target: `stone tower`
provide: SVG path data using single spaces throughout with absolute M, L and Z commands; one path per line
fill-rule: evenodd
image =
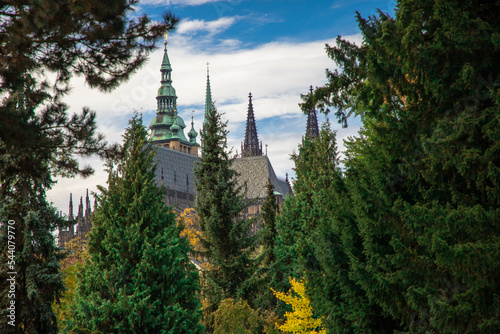
M 163 60 L 160 68 L 161 76 L 161 85 L 158 91 L 157 98 L 157 114 L 150 124 L 150 128 L 152 131 L 152 142 L 157 145 L 174 150 L 197 156 L 199 144 L 196 141 L 197 134 L 193 127 L 189 133 L 189 141 L 186 137 L 184 133 L 186 126 L 182 118 L 177 115 L 177 99 L 176 92 L 172 84 L 172 68 L 169 59 L 167 49 L 167 42 L 165 39 L 164 46 L 165 44 Z

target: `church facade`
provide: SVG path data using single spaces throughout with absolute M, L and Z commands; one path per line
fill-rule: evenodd
M 196 196 L 194 168 L 200 159 L 200 145 L 197 141 L 198 134 L 194 128 L 193 116 L 191 119 L 189 132 L 185 135 L 186 124 L 177 112 L 177 100 L 176 91 L 172 84 L 172 67 L 169 60 L 167 49 L 167 43 L 165 42 L 164 54 L 160 70 L 160 87 L 156 98 L 157 102 L 157 112 L 150 125 L 151 135 L 151 141 L 156 147 L 156 153 L 154 161 L 157 165 L 155 181 L 159 186 L 163 186 L 165 190 L 165 203 L 173 208 L 178 215 L 185 209 L 194 207 Z M 269 159 L 262 151 L 262 142 L 258 141 L 258 136 L 251 94 L 249 94 L 245 135 L 241 147 L 241 154 L 233 161 L 233 167 L 238 174 L 238 183 L 244 190 L 244 195 L 250 206 L 242 214 L 248 218 L 258 215 L 266 196 L 266 186 L 268 179 L 273 184 L 277 201 L 281 204 L 287 196 L 294 196 L 287 174 L 284 179 L 277 176 Z M 76 237 L 86 239 L 86 235 L 91 227 L 91 214 L 87 191 L 87 204 L 84 211 L 82 199 L 76 219 L 77 225 L 65 230 L 59 230 L 59 246 L 63 248 L 65 243 Z M 205 116 L 212 106 L 212 100 L 209 74 L 207 70 L 206 96 L 205 101 Z M 74 219 L 72 198 L 70 194 L 70 206 L 69 219 Z M 312 125 L 309 114 L 307 129 Z

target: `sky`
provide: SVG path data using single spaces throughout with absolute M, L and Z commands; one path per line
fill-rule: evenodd
M 378 10 L 392 14 L 396 1 L 338 0 L 330 1 L 288 0 L 142 0 L 135 8 L 134 17 L 146 13 L 152 20 L 160 20 L 164 12 L 170 10 L 181 19 L 175 30 L 169 32 L 167 48 L 172 68 L 172 83 L 177 93 L 178 113 L 188 125 L 193 115 L 196 130 L 200 132 L 204 109 L 207 63 L 209 63 L 212 97 L 218 110 L 228 122 L 228 145 L 235 154 L 243 141 L 249 94 L 251 91 L 259 139 L 263 145 L 278 177 L 283 179 L 287 172 L 292 180 L 295 174 L 290 156 L 297 148 L 305 132 L 307 116 L 300 111 L 301 94 L 307 94 L 310 86 L 317 87 L 327 84 L 325 70 L 336 70 L 335 64 L 325 53 L 325 44 L 334 45 L 338 35 L 359 44 L 363 41 L 355 18 L 357 10 L 365 18 L 376 14 Z M 102 93 L 87 87 L 81 77 L 72 79 L 72 92 L 64 99 L 70 107 L 69 113 L 79 113 L 84 106 L 96 111 L 98 128 L 109 143 L 121 143 L 123 133 L 135 111 L 142 114 L 144 123 L 147 127 L 156 114 L 156 97 L 160 82 L 160 67 L 163 56 L 163 41 L 159 40 L 147 63 L 132 78 L 110 93 Z M 47 194 L 49 200 L 64 214 L 68 213 L 69 193 L 73 194 L 75 205 L 88 189 L 92 203 L 98 185 L 106 186 L 107 174 L 104 170 L 103 161 L 96 157 L 78 159 L 82 165 L 91 165 L 95 170 L 94 175 L 87 178 L 57 179 L 57 183 Z M 317 118 L 320 123 L 329 118 L 332 128 L 337 131 L 338 148 L 343 151 L 343 139 L 356 135 L 361 125 L 358 119 L 350 120 L 348 128 L 341 128 L 333 114 L 326 116 L 320 113 Z

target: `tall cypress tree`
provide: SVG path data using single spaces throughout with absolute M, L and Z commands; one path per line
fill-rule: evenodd
M 154 182 L 153 149 L 147 142 L 147 134 L 141 119 L 135 116 L 125 134 L 125 140 L 120 161 L 115 165 L 109 163 L 108 189 L 100 188 L 101 194 L 97 196 L 99 205 L 93 216 L 93 228 L 89 234 L 88 249 L 90 260 L 86 262 L 79 277 L 75 307 L 74 324 L 77 328 L 85 328 L 106 333 L 202 333 L 198 274 L 187 253 L 190 249 L 188 241 L 179 234 L 174 213 L 163 203 L 163 192 Z
M 202 232 L 201 243 L 206 251 L 205 256 L 212 267 L 203 274 L 206 281 L 206 287 L 203 292 L 207 298 L 209 306 L 208 312 L 214 312 L 221 300 L 227 298 L 235 299 L 245 294 L 242 288 L 249 276 L 252 263 L 250 255 L 254 248 L 254 238 L 250 235 L 252 220 L 241 219 L 241 215 L 246 207 L 242 192 L 242 188 L 237 186 L 236 173 L 231 167 L 232 161 L 227 150 L 226 129 L 226 123 L 221 120 L 221 116 L 213 106 L 207 114 L 202 134 L 203 146 L 202 156 L 195 170 L 197 191 L 196 210 L 200 218 L 200 228 Z

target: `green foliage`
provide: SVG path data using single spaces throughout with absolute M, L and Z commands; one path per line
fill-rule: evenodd
M 252 287 L 253 292 L 248 297 L 252 306 L 256 309 L 262 310 L 275 309 L 277 301 L 271 291 L 274 272 L 273 270 L 276 264 L 275 246 L 277 234 L 276 223 L 276 217 L 278 213 L 278 204 L 276 196 L 274 193 L 274 188 L 269 179 L 266 186 L 267 191 L 266 196 L 261 208 L 261 213 L 260 217 L 262 221 L 262 228 L 257 231 L 257 238 L 262 250 L 256 259 L 256 269 L 249 281 L 248 285 Z
M 329 123 L 325 121 L 317 138 L 306 138 L 305 142 L 300 146 L 297 154 L 291 155 L 295 163 L 296 180 L 294 184 L 296 211 L 300 213 L 296 219 L 303 229 L 296 239 L 298 261 L 297 265 L 308 281 L 307 292 L 315 312 L 324 316 L 323 325 L 332 332 L 353 333 L 361 332 L 384 333 L 391 333 L 398 327 L 396 322 L 382 314 L 381 308 L 369 301 L 365 293 L 350 276 L 354 266 L 350 260 L 352 255 L 361 256 L 359 231 L 352 214 L 350 195 L 340 168 L 335 133 L 331 131 Z
M 3 197 L 0 206 L 0 214 L 2 218 L 0 229 L 0 299 L 0 333 L 57 333 L 57 321 L 52 309 L 51 304 L 54 300 L 58 301 L 64 288 L 59 269 L 59 261 L 62 257 L 55 243 L 54 236 L 50 233 L 62 220 L 58 215 L 55 208 L 46 202 L 44 188 L 29 183 L 29 179 L 17 180 L 18 192 L 7 193 L 7 197 Z M 15 320 L 6 316 L 11 313 L 7 309 L 11 301 L 15 301 Z M 15 298 L 9 297 L 11 284 L 7 279 L 15 278 Z M 9 266 L 10 261 L 14 261 L 12 270 Z M 15 327 L 6 323 L 13 320 Z M 14 222 L 11 226 L 7 221 Z
M 61 297 L 60 303 L 53 305 L 54 312 L 56 316 L 59 329 L 66 328 L 69 322 L 71 324 L 72 308 L 75 301 L 75 297 L 77 282 L 77 276 L 79 270 L 89 256 L 86 250 L 86 240 L 82 240 L 79 238 L 75 238 L 66 243 L 64 252 L 66 256 L 63 260 L 60 261 L 60 266 L 62 273 L 65 290 Z
M 246 301 L 240 300 L 237 302 L 230 298 L 228 299 L 224 299 L 217 310 L 213 315 L 214 319 L 214 334 L 234 334 L 232 333 L 250 334 L 259 333 L 259 316 L 257 312 L 251 308 Z
M 76 155 L 106 155 L 116 153 L 103 142 L 103 135 L 96 134 L 95 113 L 85 108 L 80 115 L 67 116 L 68 107 L 61 99 L 70 91 L 69 83 L 72 76 L 81 75 L 91 87 L 108 91 L 125 80 L 144 63 L 149 52 L 153 51 L 155 39 L 178 20 L 172 14 L 165 14 L 165 23 L 152 23 L 147 17 L 128 19 L 135 1 L 114 0 L 105 2 L 92 0 L 86 1 L 16 1 L 2 2 L 0 9 L 0 100 L 0 207 L 2 222 L 0 249 L 0 310 L 2 331 L 10 333 L 55 333 L 56 321 L 51 305 L 53 301 L 57 302 L 63 289 L 58 263 L 60 257 L 51 231 L 65 224 L 45 198 L 45 191 L 54 185 L 53 176 L 89 176 L 92 172 L 91 167 L 80 167 Z M 7 247 L 6 220 L 14 220 L 16 224 L 16 328 L 4 326 L 7 299 L 5 286 L 8 272 L 5 259 Z
M 367 20 L 357 15 L 364 41 L 360 47 L 339 38 L 335 47 L 328 47 L 328 53 L 341 69 L 328 74 L 329 84 L 316 90 L 313 98 L 304 103 L 305 108 L 315 100 L 326 113 L 330 107 L 336 108 L 339 119 L 345 125 L 350 112 L 360 116 L 364 126 L 359 138 L 353 138 L 347 144 L 344 185 L 332 193 L 342 194 L 342 187 L 346 190 L 344 205 L 333 209 L 333 227 L 342 226 L 339 243 L 347 258 L 347 276 L 367 294 L 358 303 L 374 303 L 403 326 L 402 331 L 452 333 L 496 333 L 500 328 L 500 286 L 497 281 L 500 270 L 500 236 L 497 222 L 500 218 L 500 173 L 500 107 L 498 70 L 500 66 L 498 2 L 429 0 L 425 1 L 400 1 L 394 19 L 382 13 Z M 334 302 L 340 294 L 334 291 L 329 298 Z
M 90 256 L 81 271 L 78 282 L 74 316 L 74 326 L 109 333 L 200 333 L 203 329 L 200 323 L 201 313 L 201 305 L 198 298 L 198 274 L 187 253 L 190 249 L 187 239 L 180 236 L 174 213 L 163 203 L 163 191 L 154 184 L 153 149 L 147 142 L 146 130 L 142 125 L 142 120 L 136 116 L 131 121 L 125 135 L 125 140 L 120 159 L 115 166 L 109 161 L 108 189 L 100 187 L 101 194 L 97 196 L 99 205 L 93 216 L 93 228 L 89 234 L 88 249 Z
M 199 215 L 201 235 L 200 239 L 204 254 L 211 269 L 204 271 L 205 284 L 203 293 L 207 300 L 207 312 L 215 312 L 221 300 L 228 298 L 236 298 L 246 293 L 241 289 L 249 276 L 252 265 L 250 255 L 254 249 L 254 238 L 250 236 L 251 220 L 244 220 L 239 217 L 241 212 L 246 208 L 241 189 L 236 183 L 236 172 L 231 169 L 232 160 L 228 156 L 226 138 L 227 132 L 225 123 L 221 121 L 221 116 L 214 107 L 208 112 L 202 133 L 203 147 L 202 156 L 195 170 L 197 192 L 196 211 Z

